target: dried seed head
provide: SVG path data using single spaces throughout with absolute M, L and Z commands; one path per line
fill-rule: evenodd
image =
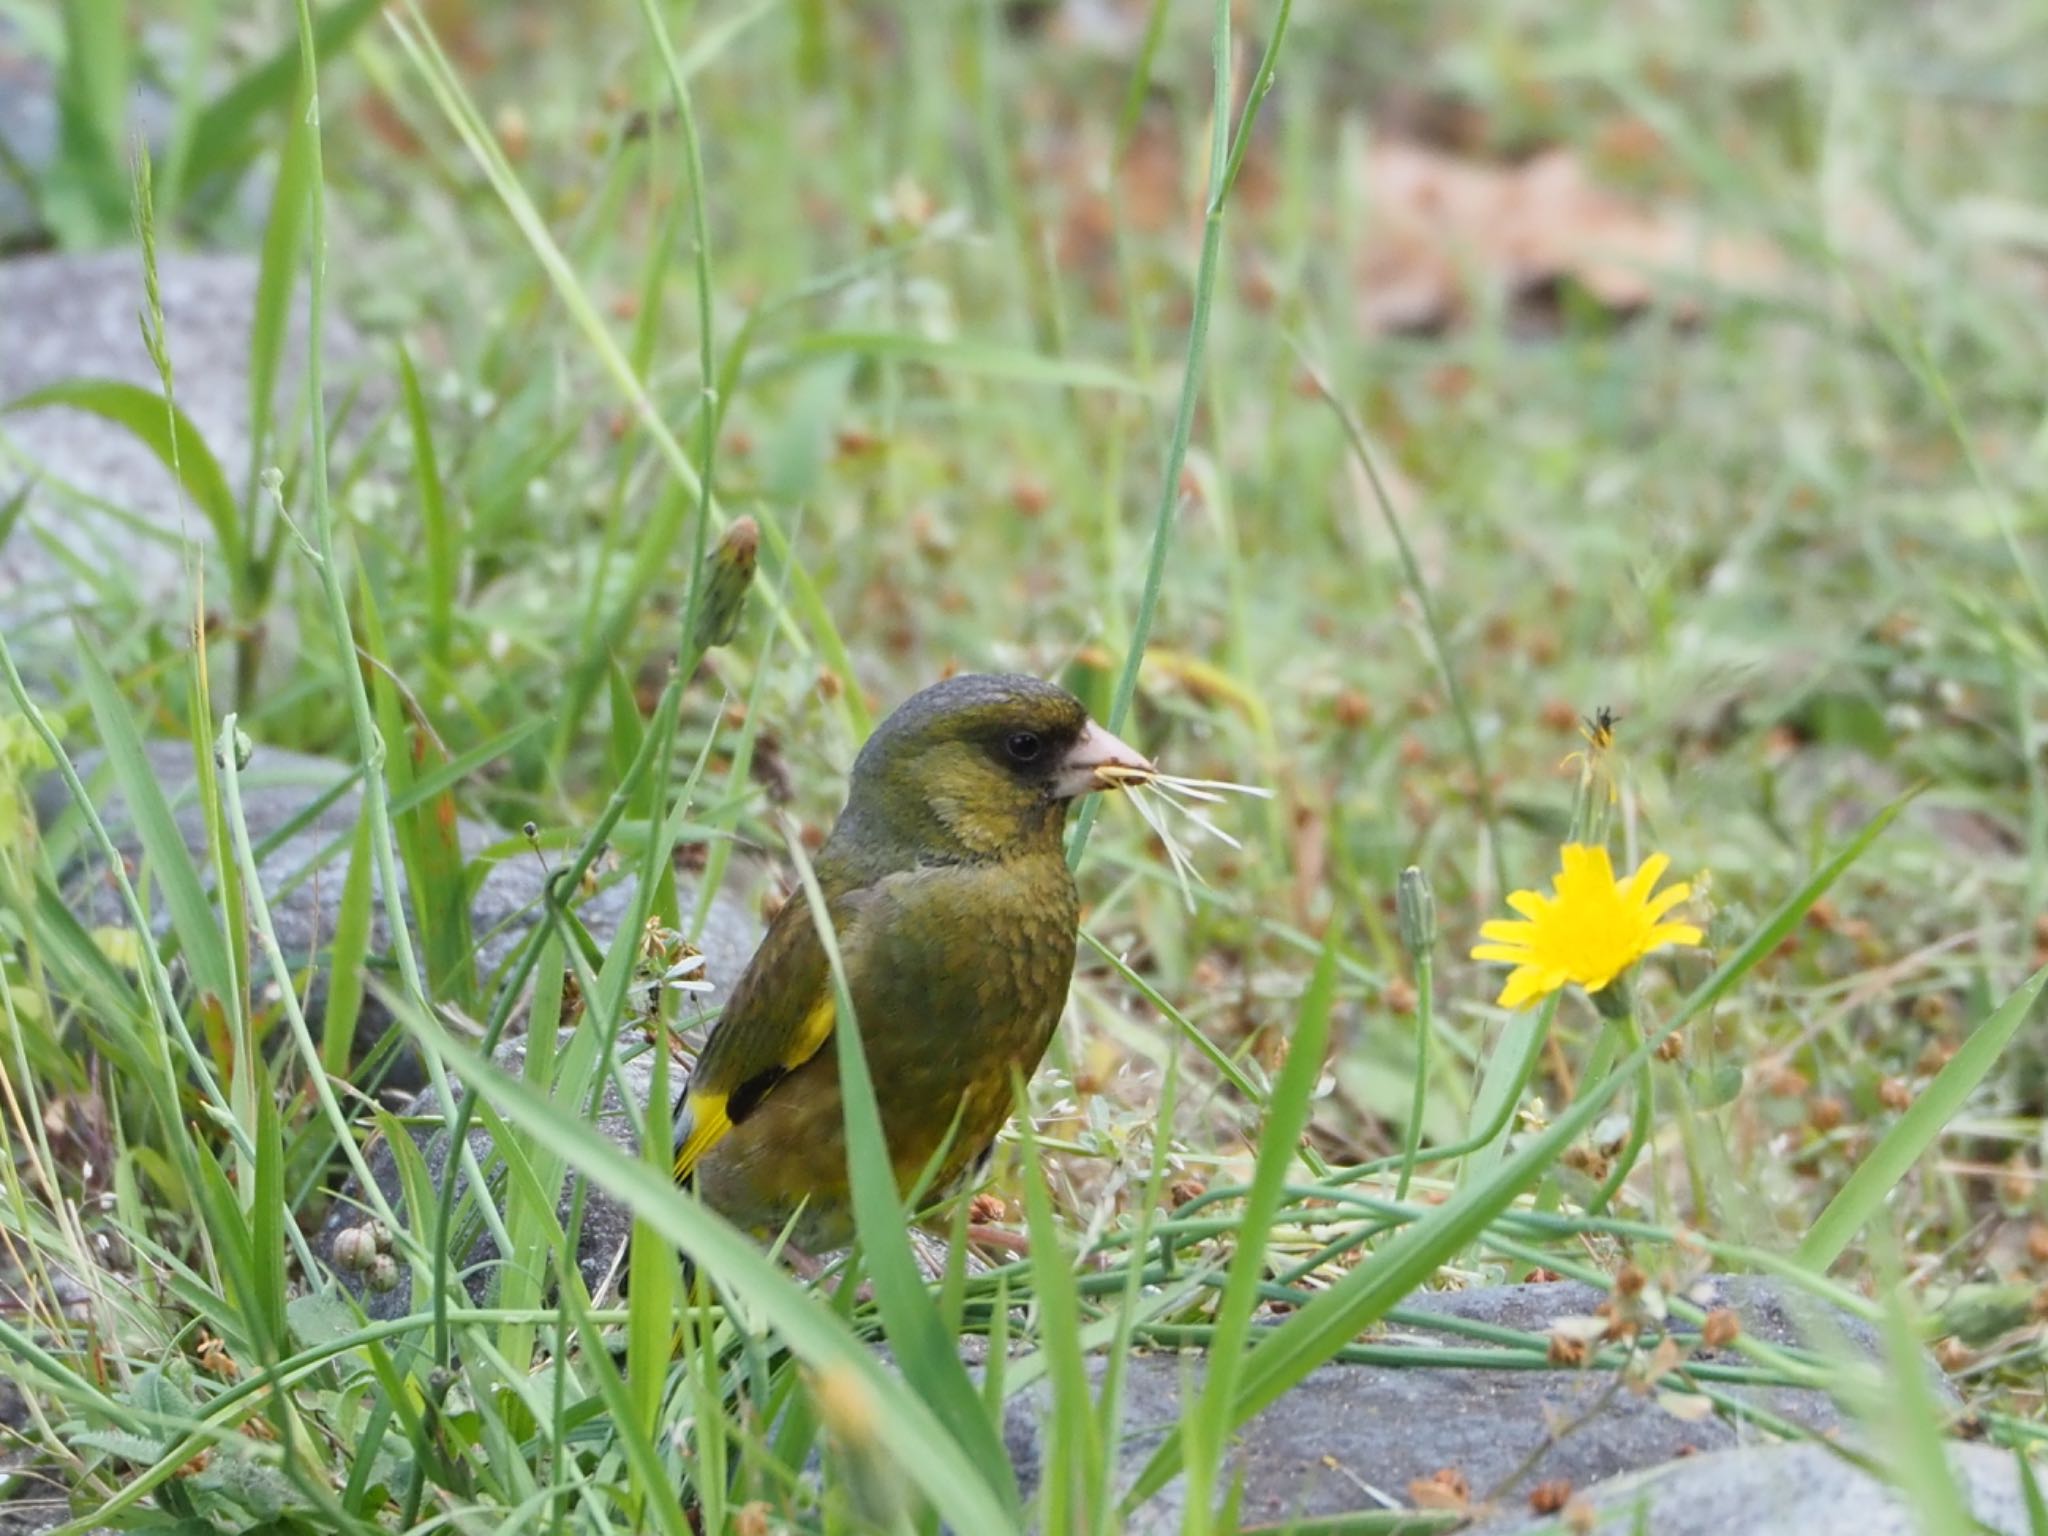
M 1711 1310 L 1703 1321 L 1701 1337 L 1709 1349 L 1724 1349 L 1733 1344 L 1742 1332 L 1739 1316 L 1733 1309 L 1723 1307 Z
M 1528 1502 L 1532 1511 L 1539 1515 L 1550 1515 L 1560 1512 L 1569 1501 L 1573 1492 L 1573 1486 L 1569 1479 L 1555 1478 L 1538 1484 L 1529 1493 Z
M 968 1215 L 970 1221 L 977 1224 L 989 1224 L 999 1222 L 1006 1218 L 1007 1210 L 1001 1197 L 990 1192 L 975 1194 L 970 1201 Z
M 2036 1220 L 2030 1227 L 2026 1242 L 2029 1259 L 2037 1265 L 2048 1264 L 2048 1225 Z
M 346 1273 L 361 1273 L 369 1269 L 379 1255 L 373 1236 L 368 1226 L 357 1226 L 344 1229 L 336 1235 L 330 1249 L 331 1262 L 336 1269 Z
M 1808 1101 L 1807 1110 L 1809 1124 L 1819 1133 L 1825 1134 L 1839 1128 L 1846 1118 L 1846 1106 L 1842 1100 L 1831 1095 L 1815 1095 Z
M 1337 724 L 1344 729 L 1355 730 L 1370 725 L 1374 717 L 1374 709 L 1370 696 L 1360 690 L 1348 688 L 1339 692 L 1333 703 L 1333 714 Z
M 1469 1507 L 1471 1495 L 1469 1479 L 1456 1467 L 1444 1467 L 1428 1477 L 1412 1480 L 1408 1489 L 1412 1503 L 1420 1509 L 1465 1511 Z

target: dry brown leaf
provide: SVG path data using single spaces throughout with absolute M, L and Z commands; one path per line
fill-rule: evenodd
M 1699 298 L 1685 290 L 1695 284 L 1751 291 L 1773 287 L 1783 270 L 1777 251 L 1761 242 L 1713 233 L 1691 212 L 1639 205 L 1594 182 L 1577 156 L 1565 149 L 1549 149 L 1518 165 L 1493 165 L 1411 142 L 1376 142 L 1358 170 L 1371 221 L 1359 259 L 1360 321 L 1370 331 L 1434 330 L 1463 318 L 1485 291 L 1523 302 L 1569 279 L 1602 304 L 1622 312 L 1642 308 L 1656 297 L 1660 278 L 1676 279 L 1675 312 L 1686 317 L 1698 312 Z

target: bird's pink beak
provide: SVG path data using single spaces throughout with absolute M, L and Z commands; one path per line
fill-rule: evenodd
M 1129 782 L 1143 780 L 1155 771 L 1149 760 L 1091 719 L 1073 747 L 1068 751 L 1053 782 L 1053 796 L 1064 801 L 1098 791 L 1118 788 Z

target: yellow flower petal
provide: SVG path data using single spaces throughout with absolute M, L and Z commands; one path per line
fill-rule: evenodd
M 1526 946 L 1497 944 L 1486 944 L 1474 947 L 1470 952 L 1470 957 L 1476 960 L 1520 964 L 1528 959 L 1530 952 Z
M 1691 895 L 1689 886 L 1681 882 L 1659 893 L 1655 888 L 1670 867 L 1667 855 L 1652 852 L 1627 878 L 1617 878 L 1607 849 L 1602 845 L 1568 844 L 1562 847 L 1550 894 L 1529 890 L 1510 893 L 1506 902 L 1520 920 L 1490 920 L 1480 927 L 1482 942 L 1471 951 L 1474 959 L 1511 965 L 1498 1004 L 1511 1010 L 1571 983 L 1594 992 L 1606 987 L 1650 952 L 1670 946 L 1699 944 L 1703 937 L 1697 925 L 1662 920 Z
M 1524 942 L 1538 930 L 1535 922 L 1494 919 L 1482 924 L 1480 932 L 1482 938 L 1513 943 Z
M 1662 918 L 1665 913 L 1690 898 L 1690 884 L 1681 882 L 1650 898 L 1645 905 L 1646 914 L 1654 921 Z
M 1646 951 L 1669 946 L 1697 947 L 1703 942 L 1704 932 L 1696 925 L 1681 923 L 1657 925 L 1650 930 Z
M 1564 979 L 1553 973 L 1546 973 L 1533 966 L 1522 966 L 1510 974 L 1497 1001 L 1500 1007 L 1511 1010 L 1518 1010 L 1534 999 L 1556 990 L 1564 984 Z
M 1653 890 L 1669 866 L 1669 857 L 1661 853 L 1653 853 L 1647 857 L 1635 872 L 1620 884 L 1630 898 L 1638 898 L 1646 895 Z
M 1610 857 L 1604 845 L 1566 844 L 1561 850 L 1561 874 L 1558 883 L 1560 889 L 1564 881 L 1597 881 L 1606 885 L 1613 885 L 1614 879 Z

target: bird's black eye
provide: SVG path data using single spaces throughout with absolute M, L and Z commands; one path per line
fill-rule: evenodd
M 1039 758 L 1043 750 L 1043 739 L 1036 732 L 1018 731 L 1010 734 L 1006 739 L 1005 748 L 1012 760 L 1021 763 L 1031 763 Z

